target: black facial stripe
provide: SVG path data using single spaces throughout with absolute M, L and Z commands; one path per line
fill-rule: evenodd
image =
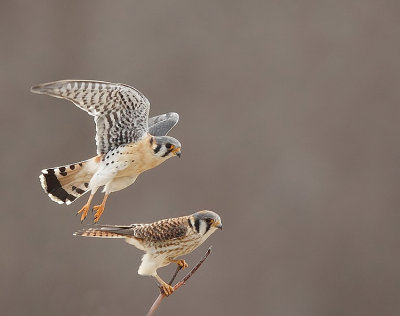
M 193 226 L 190 219 L 188 219 L 188 224 L 192 229 L 193 227 Z
M 200 219 L 196 219 L 195 222 L 195 228 L 198 233 L 199 233 L 200 227 Z
M 165 157 L 171 153 L 172 149 L 168 150 L 164 155 L 161 156 L 164 157 Z
M 150 142 L 151 146 L 153 143 L 153 137 L 151 137 Z
M 161 148 L 161 146 L 159 143 L 154 150 L 154 153 L 158 153 Z
M 210 228 L 212 223 L 209 221 L 207 221 L 206 224 L 207 224 L 206 229 L 206 231 L 207 233 Z

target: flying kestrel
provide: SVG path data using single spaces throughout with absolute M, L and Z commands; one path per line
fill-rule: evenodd
M 150 224 L 134 224 L 127 226 L 98 225 L 97 227 L 81 230 L 75 233 L 76 236 L 107 238 L 124 238 L 126 242 L 145 252 L 140 266 L 138 270 L 139 275 L 153 276 L 157 280 L 165 294 L 168 296 L 173 292 L 173 288 L 161 279 L 157 273 L 157 269 L 165 266 L 171 263 L 175 263 L 184 268 L 188 266 L 185 260 L 176 258 L 190 253 L 203 243 L 217 228 L 222 230 L 222 224 L 220 216 L 213 211 L 203 210 L 195 213 L 191 215 L 161 220 Z
M 43 188 L 52 200 L 58 203 L 70 204 L 85 193 L 90 191 L 90 195 L 86 204 L 77 212 L 81 214 L 81 222 L 85 219 L 89 210 L 92 199 L 99 187 L 104 186 L 104 198 L 101 204 L 93 207 L 96 212 L 94 216 L 94 222 L 98 221 L 103 212 L 107 198 L 111 192 L 119 191 L 134 183 L 138 175 L 147 170 L 152 169 L 171 157 L 181 155 L 181 143 L 174 138 L 165 135 L 175 126 L 179 118 L 178 114 L 172 112 L 148 119 L 150 104 L 146 97 L 136 89 L 127 85 L 98 81 L 76 80 L 62 80 L 32 87 L 30 91 L 40 94 L 47 94 L 54 97 L 67 99 L 83 110 L 94 116 L 96 127 L 96 134 L 97 156 L 84 161 L 63 166 L 42 170 L 40 181 Z

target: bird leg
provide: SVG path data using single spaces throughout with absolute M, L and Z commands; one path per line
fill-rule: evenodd
M 159 277 L 158 274 L 156 274 L 152 276 L 154 276 L 158 282 L 160 286 L 160 290 L 163 291 L 161 292 L 167 296 L 171 295 L 172 294 L 174 290 L 172 286 L 168 284 Z
M 182 270 L 188 267 L 188 265 L 185 260 L 181 259 L 180 260 L 172 259 L 170 260 L 170 261 L 177 264 Z
M 93 208 L 96 212 L 94 216 L 94 223 L 97 223 L 99 220 L 101 216 L 104 211 L 105 206 L 106 202 L 107 199 L 109 194 L 105 194 L 105 195 L 101 204 L 99 205 L 94 206 Z
M 77 213 L 78 214 L 82 213 L 81 216 L 81 224 L 87 216 L 88 211 L 90 207 L 91 202 L 94 195 L 94 193 L 91 193 L 87 202 Z

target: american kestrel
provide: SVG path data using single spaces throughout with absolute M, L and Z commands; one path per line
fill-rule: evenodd
M 83 110 L 94 116 L 96 127 L 96 134 L 97 156 L 80 162 L 43 170 L 40 179 L 42 187 L 52 200 L 56 202 L 69 204 L 87 192 L 91 192 L 87 203 L 77 212 L 81 214 L 81 222 L 86 218 L 93 197 L 99 187 L 104 186 L 104 198 L 101 204 L 93 207 L 96 212 L 94 216 L 94 222 L 97 222 L 103 213 L 106 201 L 110 193 L 123 189 L 134 183 L 138 175 L 147 170 L 152 169 L 171 157 L 181 155 L 181 143 L 174 138 L 165 135 L 175 126 L 179 118 L 178 114 L 172 112 L 148 119 L 150 104 L 146 97 L 136 89 L 127 85 L 99 81 L 77 80 L 62 80 L 32 87 L 30 91 L 40 94 L 47 94 L 54 97 L 67 99 Z
M 142 258 L 142 262 L 138 270 L 139 275 L 153 276 L 157 280 L 165 294 L 168 296 L 173 292 L 173 288 L 161 279 L 157 273 L 157 269 L 165 266 L 171 263 L 175 263 L 184 269 L 188 266 L 184 259 L 176 259 L 191 252 L 203 243 L 217 228 L 222 230 L 222 224 L 220 216 L 214 212 L 206 210 L 202 210 L 191 215 L 161 220 L 150 224 L 134 224 L 126 226 L 99 225 L 95 227 L 78 231 L 74 235 L 78 236 L 108 238 L 124 238 L 126 242 L 145 252 L 145 254 Z

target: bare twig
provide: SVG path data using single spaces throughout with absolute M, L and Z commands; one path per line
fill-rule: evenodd
M 173 287 L 174 291 L 173 294 L 180 287 L 185 284 L 185 283 L 198 269 L 207 258 L 211 252 L 211 245 L 203 257 L 195 267 L 179 282 Z M 154 302 L 147 314 L 147 316 L 152 316 L 159 306 L 161 302 L 166 296 L 164 293 L 160 293 L 156 300 Z M 170 282 L 168 283 L 171 285 L 179 271 L 180 271 L 181 267 L 179 266 L 173 276 Z
M 168 284 L 171 285 L 174 281 L 177 275 L 182 268 L 180 265 L 178 265 L 176 270 L 174 274 Z

